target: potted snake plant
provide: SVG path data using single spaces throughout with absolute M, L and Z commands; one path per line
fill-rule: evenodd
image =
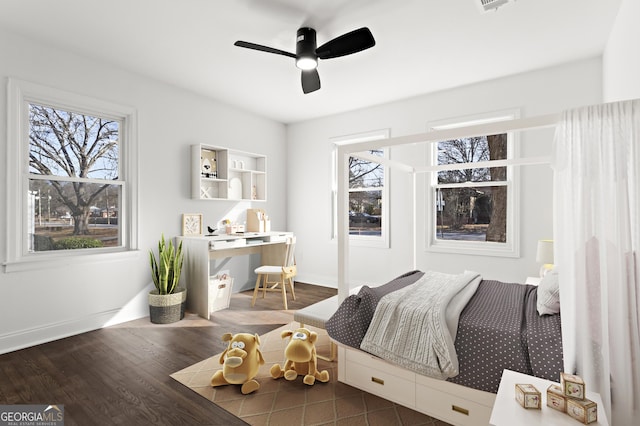
M 165 324 L 175 322 L 181 320 L 184 316 L 186 301 L 186 288 L 179 286 L 183 262 L 182 241 L 176 248 L 170 239 L 167 245 L 163 233 L 158 245 L 158 255 L 157 259 L 152 249 L 149 252 L 149 256 L 151 269 L 151 273 L 155 289 L 151 290 L 148 296 L 151 323 Z

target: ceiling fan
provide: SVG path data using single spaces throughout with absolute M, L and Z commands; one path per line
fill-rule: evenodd
M 316 32 L 313 28 L 303 27 L 298 29 L 296 40 L 296 54 L 285 51 L 245 41 L 237 41 L 233 44 L 237 46 L 295 58 L 297 67 L 301 70 L 302 91 L 306 94 L 320 89 L 320 79 L 317 69 L 318 59 L 330 59 L 356 53 L 374 46 L 375 42 L 370 30 L 364 27 L 348 32 L 329 41 L 318 47 L 316 41 Z

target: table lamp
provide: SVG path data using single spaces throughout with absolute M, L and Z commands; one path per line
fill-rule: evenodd
M 553 240 L 539 240 L 537 247 L 536 262 L 542 264 L 540 271 L 540 278 L 544 277 L 547 272 L 553 269 L 554 263 L 554 259 Z

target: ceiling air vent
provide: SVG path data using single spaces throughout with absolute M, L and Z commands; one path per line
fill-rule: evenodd
M 497 9 L 500 6 L 509 2 L 511 0 L 475 0 L 479 3 L 480 9 L 484 12 L 486 12 Z

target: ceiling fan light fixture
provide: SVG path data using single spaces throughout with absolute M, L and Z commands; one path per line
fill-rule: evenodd
M 317 64 L 317 59 L 313 57 L 300 57 L 296 59 L 296 65 L 299 69 L 304 70 L 311 70 L 317 68 L 318 62 Z
M 317 68 L 317 57 L 315 53 L 317 45 L 316 44 L 316 32 L 313 28 L 303 27 L 298 29 L 296 37 L 296 66 L 303 71 L 309 71 Z
M 375 40 L 368 28 L 363 27 L 338 36 L 318 47 L 316 41 L 316 32 L 313 28 L 303 27 L 298 29 L 296 37 L 296 54 L 259 44 L 238 40 L 233 44 L 236 46 L 294 58 L 296 66 L 301 70 L 301 82 L 304 95 L 321 89 L 320 78 L 317 69 L 319 59 L 326 60 L 356 53 L 374 46 Z

